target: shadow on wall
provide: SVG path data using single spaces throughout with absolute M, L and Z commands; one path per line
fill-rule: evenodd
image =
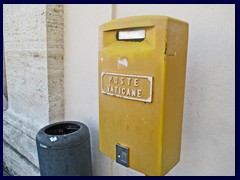
M 80 119 L 76 120 L 82 122 L 88 126 L 90 134 L 91 150 L 92 162 L 92 166 L 93 176 L 110 175 L 109 173 L 111 168 L 110 163 L 112 160 L 99 151 L 99 130 L 97 125 L 93 123 L 99 121 L 95 119 L 94 120 L 89 117 L 87 117 L 85 116 Z M 103 163 L 105 167 L 102 167 Z M 68 119 L 67 121 L 69 121 Z M 92 123 L 94 124 L 91 124 Z

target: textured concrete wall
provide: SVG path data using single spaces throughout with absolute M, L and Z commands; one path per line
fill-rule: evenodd
M 6 73 L 7 77 L 8 94 L 9 104 L 9 109 L 18 116 L 23 116 L 26 123 L 24 124 L 32 124 L 35 130 L 48 123 L 48 90 L 47 85 L 48 81 L 47 72 L 47 58 L 46 27 L 46 5 L 4 5 L 4 37 L 5 59 L 7 71 Z
M 64 119 L 63 90 L 63 5 L 4 5 L 4 41 L 6 69 L 6 75 L 8 91 L 8 98 L 9 106 L 8 110 L 4 112 L 4 122 L 3 126 L 4 136 L 4 140 L 8 146 L 4 146 L 4 161 L 6 166 L 13 167 L 15 174 L 23 175 L 28 174 L 27 168 L 34 169 L 30 174 L 38 174 L 38 162 L 35 141 L 35 137 L 38 130 L 49 123 L 56 121 L 61 121 Z M 19 161 L 15 161 L 9 156 L 15 154 Z M 10 151 L 14 148 L 14 153 Z
M 97 76 L 98 26 L 103 23 L 111 20 L 111 18 L 118 18 L 130 16 L 151 14 L 160 15 L 167 15 L 187 21 L 190 25 L 187 76 L 184 117 L 183 122 L 183 129 L 181 161 L 168 175 L 235 175 L 235 169 L 235 101 L 234 97 L 235 93 L 234 72 L 235 48 L 234 5 L 145 5 L 130 5 L 118 4 L 113 6 L 109 5 L 65 5 L 65 112 L 66 120 L 78 120 L 84 122 L 89 126 L 91 134 L 92 148 L 94 171 L 95 175 L 143 175 L 139 173 L 115 163 L 98 151 L 98 83 Z
M 7 100 L 8 97 L 7 92 L 7 86 L 6 77 L 6 73 L 5 58 L 3 54 L 3 94 Z
M 63 80 L 64 76 L 64 63 L 63 59 L 64 51 L 64 24 L 63 9 L 63 5 L 47 5 L 47 19 L 46 17 L 47 23 L 47 42 L 48 74 L 48 78 L 49 110 L 49 117 L 51 123 L 63 120 L 64 116 L 64 88 Z

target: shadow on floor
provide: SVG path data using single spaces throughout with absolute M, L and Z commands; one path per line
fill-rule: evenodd
M 11 176 L 8 172 L 4 171 L 3 172 L 3 176 Z
M 4 165 L 3 170 L 3 176 L 12 176 L 8 171 L 6 167 Z

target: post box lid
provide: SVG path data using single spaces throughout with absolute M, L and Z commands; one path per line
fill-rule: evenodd
M 99 27 L 100 30 L 105 31 L 113 30 L 118 29 L 133 28 L 144 27 L 148 27 L 152 26 L 161 25 L 162 23 L 166 23 L 169 19 L 173 19 L 188 24 L 188 23 L 178 19 L 166 16 L 154 15 L 146 15 L 144 16 L 134 16 L 113 20 L 104 24 Z

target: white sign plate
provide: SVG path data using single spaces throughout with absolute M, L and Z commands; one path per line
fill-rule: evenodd
M 106 95 L 122 98 L 140 101 L 145 102 L 152 102 L 152 95 L 153 77 L 149 76 L 138 75 L 122 74 L 112 73 L 106 72 L 102 72 L 101 75 L 101 92 Z

